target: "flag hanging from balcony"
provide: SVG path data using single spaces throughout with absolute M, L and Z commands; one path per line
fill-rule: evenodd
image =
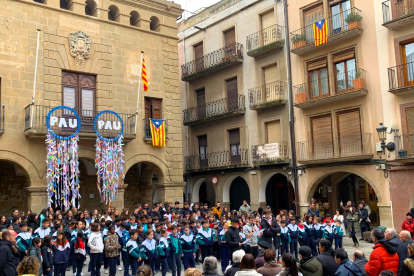
M 148 92 L 148 85 L 146 69 L 145 60 L 143 57 L 142 62 L 142 80 L 144 87 L 144 91 L 147 92 Z
M 165 120 L 155 119 L 150 119 L 150 126 L 152 138 L 152 142 L 153 146 L 157 146 L 164 147 L 165 145 Z
M 324 18 L 323 20 L 316 22 L 313 25 L 314 36 L 315 42 L 315 46 L 318 46 L 327 43 L 328 29 L 327 22 Z

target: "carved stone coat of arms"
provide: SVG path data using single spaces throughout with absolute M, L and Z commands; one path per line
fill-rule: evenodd
M 75 62 L 78 69 L 83 69 L 85 64 L 85 60 L 90 57 L 91 41 L 88 35 L 86 34 L 82 31 L 78 31 L 70 34 L 69 39 L 70 52 L 71 56 L 75 58 Z

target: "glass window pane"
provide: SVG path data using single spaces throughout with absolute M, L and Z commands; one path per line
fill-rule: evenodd
M 335 34 L 341 31 L 341 22 L 340 5 L 338 4 L 331 7 L 332 19 L 332 25 L 333 33 Z
M 316 70 L 311 72 L 311 83 L 312 97 L 316 97 L 319 96 L 319 85 L 318 74 L 318 70 Z
M 406 64 L 407 74 L 407 80 L 410 82 L 414 81 L 414 43 L 412 43 L 404 46 L 405 48 L 405 54 L 406 60 L 407 66 Z
M 94 105 L 93 90 L 86 89 L 82 89 L 82 93 L 81 98 L 82 101 L 81 106 L 82 112 L 82 116 L 87 116 L 92 117 L 93 115 Z
M 329 93 L 328 82 L 328 73 L 327 68 L 322 68 L 321 70 L 320 68 L 321 81 L 320 79 L 321 85 L 322 95 L 327 95 Z
M 342 6 L 342 10 L 343 12 L 342 17 L 343 15 L 342 19 L 344 27 L 344 30 L 348 30 L 348 24 L 345 20 L 347 17 L 351 12 L 351 7 L 350 0 L 347 0 L 341 4 Z
M 353 80 L 355 79 L 356 69 L 355 59 L 351 59 L 346 61 L 347 65 L 348 83 L 348 88 L 353 88 Z
M 345 76 L 345 66 L 344 62 L 340 62 L 342 63 L 337 63 L 336 65 L 337 77 L 336 75 L 337 83 L 337 90 L 342 90 L 346 89 Z
M 72 108 L 76 108 L 76 103 L 75 88 L 69 87 L 64 87 L 63 90 L 64 95 L 63 96 L 63 105 Z

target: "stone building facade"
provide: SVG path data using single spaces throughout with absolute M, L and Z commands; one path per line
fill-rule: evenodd
M 115 2 L 111 1 L 47 0 L 42 1 L 16 0 L 6 0 L 0 12 L 0 80 L 0 113 L 0 163 L 1 188 L 0 197 L 3 206 L 1 213 L 8 214 L 12 208 L 27 208 L 38 212 L 47 206 L 45 160 L 46 156 L 45 133 L 46 135 L 45 117 L 51 108 L 66 104 L 77 109 L 83 120 L 102 110 L 112 110 L 122 115 L 126 126 L 124 136 L 125 184 L 120 188 L 115 206 L 119 209 L 133 206 L 144 201 L 152 202 L 156 193 L 159 201 L 182 201 L 184 184 L 182 165 L 181 118 L 176 20 L 182 11 L 180 6 L 168 1 L 131 1 Z M 100 198 L 96 184 L 95 157 L 95 135 L 92 130 L 85 127 L 79 132 L 79 143 L 81 208 L 92 209 L 100 205 Z M 166 147 L 152 147 L 148 121 L 151 116 L 165 120 L 168 128 Z M 141 61 L 140 52 L 144 50 L 150 91 L 145 94 L 141 88 L 138 115 L 135 115 Z M 37 29 L 40 29 L 39 55 L 35 104 L 31 105 L 35 65 Z M 74 97 L 66 97 L 67 86 L 74 91 Z M 66 75 L 79 82 L 73 83 L 66 82 Z M 77 41 L 68 39 L 73 35 L 77 35 Z M 78 45 L 79 36 L 82 43 Z

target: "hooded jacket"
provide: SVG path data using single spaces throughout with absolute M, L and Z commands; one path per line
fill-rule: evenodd
M 399 260 L 398 275 L 400 275 L 402 269 L 404 264 L 404 261 L 407 259 L 408 255 L 408 249 L 407 247 L 399 238 L 395 237 L 393 238 L 392 238 L 388 241 L 398 245 L 397 254 L 399 258 Z
M 240 271 L 240 270 L 235 273 L 235 276 L 263 276 L 263 275 L 259 273 L 254 269 L 247 269 L 249 270 L 244 270 Z
M 397 254 L 398 246 L 397 244 L 387 241 L 380 241 L 375 244 L 371 253 L 369 262 L 365 265 L 365 269 L 368 276 L 378 276 L 381 272 L 385 270 L 389 270 L 393 271 L 396 276 L 399 265 L 399 258 Z
M 358 266 L 361 271 L 363 275 L 367 275 L 366 271 L 365 270 L 365 266 L 367 262 L 368 264 L 368 260 L 364 257 L 364 258 L 355 259 L 354 262 L 354 264 Z
M 323 252 L 322 252 L 317 256 L 316 257 L 323 267 L 323 276 L 330 276 L 335 274 L 335 272 L 338 268 L 338 264 L 336 263 L 331 250 L 327 250 Z
M 336 276 L 362 276 L 364 275 L 356 264 L 352 263 L 349 259 L 345 259 L 347 260 L 342 261 L 337 270 L 335 273 Z
M 414 220 L 409 221 L 408 219 L 405 219 L 402 224 L 401 229 L 402 231 L 405 230 L 409 231 L 412 235 L 414 231 Z
M 414 274 L 414 256 L 410 256 L 409 258 L 405 259 L 403 268 L 401 272 L 400 276 L 410 276 Z
M 17 275 L 16 271 L 16 267 L 14 261 L 12 246 L 11 242 L 7 240 L 1 240 L 0 238 L 0 253 L 1 251 L 0 258 L 0 276 L 13 276 Z
M 43 260 L 42 267 L 44 271 L 47 271 L 48 268 L 53 268 L 54 264 L 53 255 L 53 246 L 51 245 L 42 244 L 41 248 L 41 252 Z
M 303 275 L 304 276 L 323 276 L 323 267 L 321 263 L 319 262 L 317 258 L 313 257 L 308 257 L 310 258 L 306 258 L 302 259 L 298 265 L 298 269 Z
M 29 252 L 29 256 L 32 256 L 37 258 L 39 262 L 40 266 L 38 274 L 39 276 L 43 275 L 43 271 L 42 266 L 43 260 L 41 252 L 41 249 L 34 246 L 33 246 L 28 250 Z

